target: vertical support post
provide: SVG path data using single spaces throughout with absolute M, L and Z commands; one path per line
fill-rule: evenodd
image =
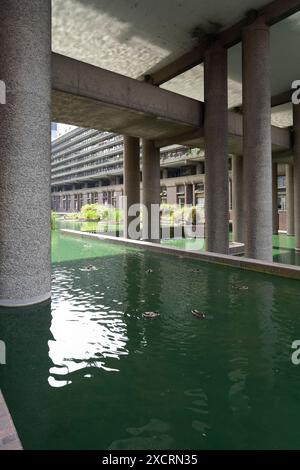
M 270 78 L 270 48 L 269 29 L 263 18 L 260 17 L 251 24 L 244 28 L 242 41 L 243 59 L 243 117 L 244 153 L 243 158 L 244 162 L 244 227 L 245 255 L 250 258 L 272 261 L 272 166 L 271 143 L 271 101 Z
M 1 52 L 0 57 L 0 78 L 5 82 L 7 91 L 6 104 L 0 105 L 0 306 L 22 306 L 42 302 L 50 297 L 51 287 L 50 243 L 51 232 L 50 227 L 50 202 L 51 114 L 51 0 L 31 0 L 27 2 L 16 0 L 1 0 L 0 35 Z
M 228 117 L 227 50 L 222 47 L 219 43 L 215 42 L 209 48 L 206 52 L 204 62 L 204 78 L 205 112 L 204 132 L 205 136 L 205 204 L 206 234 L 206 249 L 211 252 L 227 254 L 229 250 L 229 193 L 228 170 Z
M 142 144 L 143 149 L 142 158 L 142 186 L 143 190 L 142 194 L 143 210 L 143 239 L 157 243 L 160 243 L 160 149 L 155 147 L 154 141 L 146 139 L 143 139 Z
M 133 238 L 128 231 L 129 226 L 132 221 L 140 218 L 140 215 L 133 214 L 131 211 L 132 206 L 136 205 L 140 205 L 140 147 L 139 138 L 128 136 L 124 136 L 124 195 L 126 198 L 126 203 L 124 209 L 124 236 L 128 238 Z M 139 221 L 136 226 L 138 232 Z M 134 237 L 138 239 L 138 236 Z
M 242 156 L 237 155 L 233 155 L 232 160 L 232 208 L 233 230 L 233 241 L 243 243 L 243 180 L 243 160 Z
M 278 166 L 276 162 L 272 163 L 272 201 L 273 227 L 273 233 L 274 235 L 278 235 L 279 227 L 279 223 L 278 202 Z
M 295 233 L 295 222 L 294 199 L 294 169 L 292 164 L 285 164 L 286 174 L 286 200 L 287 222 L 287 234 L 293 236 Z
M 295 222 L 295 247 L 297 251 L 300 251 L 300 105 L 293 105 L 293 115 L 294 137 L 294 200 Z

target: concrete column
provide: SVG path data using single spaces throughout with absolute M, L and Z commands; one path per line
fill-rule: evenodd
M 228 121 L 227 50 L 217 43 L 215 43 L 206 51 L 204 62 L 205 119 L 204 127 L 205 137 L 205 172 L 206 176 L 205 185 L 206 241 L 206 247 L 208 251 L 213 252 L 227 254 L 229 250 L 229 233 L 228 168 Z
M 160 150 L 156 148 L 153 141 L 147 139 L 143 139 L 142 176 L 143 198 L 142 196 L 143 208 L 143 239 L 158 243 L 160 239 L 160 218 L 159 214 L 160 198 Z M 144 208 L 148 209 L 146 214 Z M 148 224 L 148 232 L 146 230 Z M 149 223 L 146 224 L 146 219 Z
M 88 204 L 88 193 L 86 189 L 83 190 L 86 191 L 82 193 L 83 195 L 83 201 L 82 205 L 84 206 Z
M 168 186 L 167 189 L 167 203 L 170 204 L 176 204 L 177 201 L 176 186 Z
M 163 179 L 167 179 L 168 177 L 168 170 L 167 168 L 163 168 L 162 173 L 162 177 Z
M 233 233 L 233 240 L 236 242 L 243 242 L 243 160 L 242 156 L 234 155 L 232 158 L 232 211 Z
M 99 204 L 103 204 L 103 192 L 98 192 L 98 202 Z
M 244 227 L 245 255 L 251 258 L 272 261 L 272 167 L 271 144 L 271 116 L 270 67 L 270 55 L 269 30 L 261 17 L 243 29 L 243 117 L 244 153 L 243 159 L 244 171 Z
M 192 205 L 193 203 L 193 185 L 191 184 L 186 184 L 185 187 L 185 204 L 188 205 Z
M 128 212 L 133 204 L 140 204 L 140 147 L 139 138 L 132 137 L 128 136 L 124 136 L 124 195 L 127 199 L 127 207 L 124 207 L 125 212 L 124 217 L 124 235 L 126 238 L 130 238 L 128 231 L 128 227 L 130 223 L 138 217 L 135 215 L 129 215 Z
M 204 163 L 202 162 L 200 162 L 196 164 L 196 174 L 204 174 Z
M 294 170 L 292 164 L 286 164 L 285 169 L 286 167 L 286 196 L 287 228 L 287 235 L 295 235 L 295 223 L 294 200 Z
M 76 195 L 72 194 L 70 196 L 70 207 L 69 211 L 72 213 L 73 212 L 75 212 L 75 196 Z
M 279 229 L 279 223 L 278 202 L 278 167 L 277 163 L 272 163 L 272 203 L 273 225 L 273 234 L 277 236 Z
M 293 116 L 294 138 L 294 200 L 295 222 L 295 246 L 296 250 L 300 250 L 300 105 L 293 105 Z
M 19 306 L 39 303 L 49 298 L 51 289 L 50 244 L 50 158 L 51 153 L 50 132 L 51 127 L 50 118 L 51 77 L 50 69 L 51 57 L 51 0 L 31 0 L 27 2 L 16 0 L 2 0 L 0 20 L 0 78 L 5 82 L 7 93 L 5 105 L 0 105 L 0 306 Z

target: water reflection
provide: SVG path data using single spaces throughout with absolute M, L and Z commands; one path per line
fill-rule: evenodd
M 81 371 L 84 378 L 92 378 L 95 370 L 102 369 L 107 372 L 115 372 L 119 370 L 117 360 L 128 354 L 127 345 L 128 338 L 122 302 L 114 294 L 114 290 L 103 273 L 103 263 L 96 259 L 93 262 L 94 270 L 87 270 L 81 267 L 73 268 L 63 268 L 57 267 L 54 278 L 51 330 L 54 339 L 48 342 L 49 352 L 53 365 L 50 369 L 49 384 L 55 388 L 72 384 L 72 374 L 77 371 Z M 55 302 L 57 296 L 61 298 L 59 302 Z M 97 276 L 99 270 L 101 275 Z
M 78 449 L 156 449 L 202 449 L 299 448 L 298 427 L 300 416 L 299 391 L 300 371 L 291 362 L 291 343 L 300 336 L 299 298 L 299 282 L 184 259 L 127 249 L 115 245 L 94 243 L 62 236 L 59 240 L 59 263 L 54 264 L 52 310 L 50 304 L 14 313 L 8 309 L 0 312 L 1 337 L 7 344 L 7 366 L 0 368 L 1 384 L 25 448 Z M 160 317 L 153 320 L 143 318 L 143 311 L 159 311 Z M 194 308 L 206 313 L 205 321 L 195 318 L 191 313 Z M 96 270 L 83 269 L 88 265 L 94 265 Z

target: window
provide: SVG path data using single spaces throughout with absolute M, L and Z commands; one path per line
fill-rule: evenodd
M 205 198 L 201 196 L 198 196 L 197 194 L 196 199 L 196 203 L 197 207 L 202 208 L 204 208 L 205 204 Z
M 286 210 L 286 196 L 279 196 L 278 199 L 278 209 L 284 211 Z
M 160 195 L 161 201 L 162 204 L 167 203 L 167 191 L 166 187 L 163 187 L 162 186 Z
M 76 193 L 74 196 L 74 209 L 75 211 L 79 211 L 78 199 L 78 195 Z
M 278 188 L 280 188 L 281 189 L 286 187 L 286 177 L 284 176 L 278 176 Z
M 195 184 L 195 192 L 204 192 L 204 183 L 202 182 L 200 183 Z

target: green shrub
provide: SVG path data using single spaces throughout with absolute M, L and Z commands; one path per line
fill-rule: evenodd
M 100 220 L 98 212 L 98 205 L 96 204 L 87 204 L 83 206 L 82 207 L 80 213 L 80 219 L 93 220 Z
M 175 219 L 175 212 L 177 207 L 176 205 L 168 204 L 161 204 L 160 206 L 161 216 L 161 220 L 162 222 L 165 221 L 169 223 L 170 225 L 174 225 Z
M 113 221 L 117 223 L 121 222 L 123 219 L 123 211 L 109 206 L 98 204 L 89 204 L 82 206 L 81 211 L 79 215 L 80 219 L 90 220 L 103 221 Z
M 79 219 L 80 215 L 81 214 L 75 213 L 67 213 L 69 214 L 65 214 L 64 217 L 65 220 L 75 220 Z

